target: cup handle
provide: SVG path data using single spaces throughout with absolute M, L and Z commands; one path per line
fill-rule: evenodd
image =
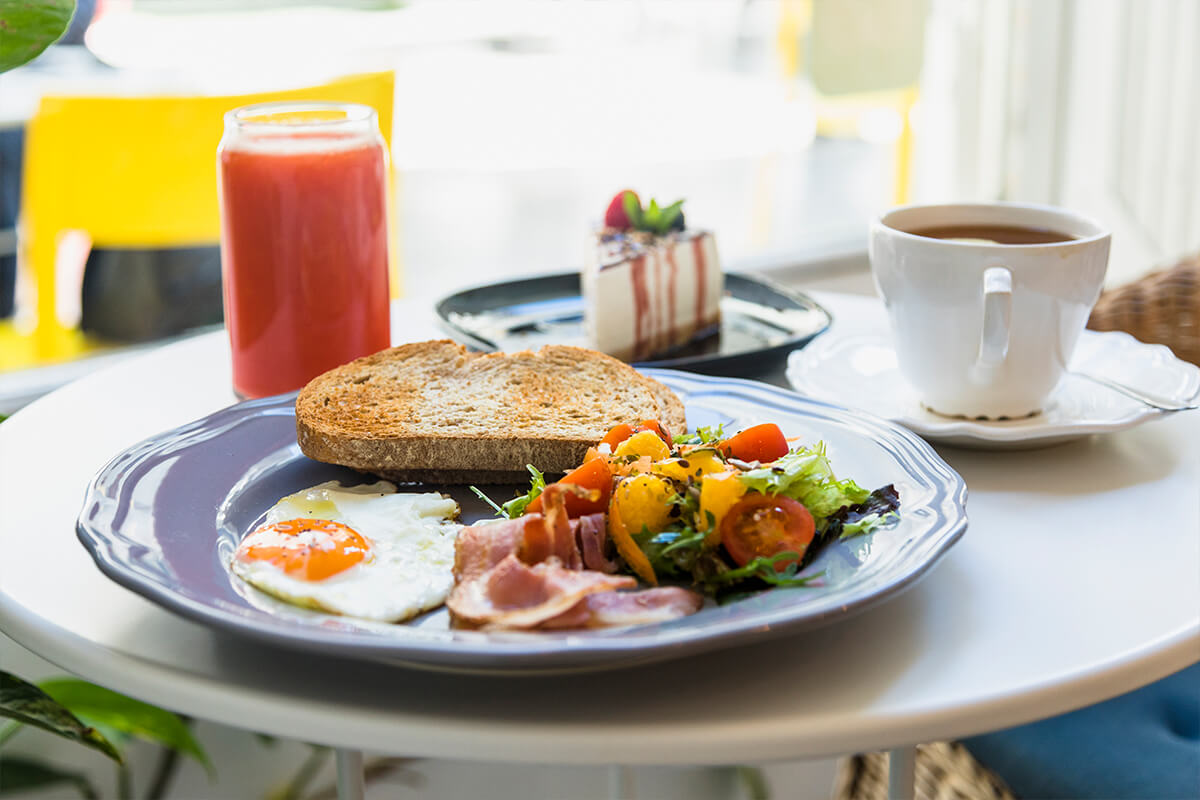
M 978 363 L 983 366 L 996 366 L 1004 361 L 1008 352 L 1010 336 L 1012 297 L 1012 273 L 1002 265 L 986 269 L 983 275 L 983 285 L 984 303 L 983 322 L 978 354 Z

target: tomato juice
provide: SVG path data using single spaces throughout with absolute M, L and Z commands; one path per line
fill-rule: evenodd
M 341 121 L 287 125 L 250 121 L 241 132 L 227 130 L 218 153 L 218 182 L 221 205 L 221 245 L 225 317 L 232 350 L 234 390 L 243 397 L 259 397 L 298 389 L 319 373 L 389 346 L 388 233 L 385 149 L 368 108 L 370 130 L 338 130 Z M 255 126 L 271 128 L 270 135 L 254 136 Z

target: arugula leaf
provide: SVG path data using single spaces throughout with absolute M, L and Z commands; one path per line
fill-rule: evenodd
M 703 554 L 705 534 L 688 527 L 678 530 L 653 532 L 644 527 L 641 532 L 631 533 L 632 538 L 647 557 L 656 574 L 662 576 L 690 575 Z
M 823 528 L 827 518 L 844 506 L 862 503 L 868 498 L 869 492 L 850 479 L 838 480 L 832 470 L 823 442 L 819 442 L 812 448 L 799 448 L 766 466 L 741 473 L 738 477 L 749 489 L 764 494 L 778 494 L 800 501 L 811 513 L 819 529 Z
M 640 532 L 631 532 L 632 538 L 649 560 L 657 575 L 669 577 L 690 577 L 693 583 L 701 586 L 707 577 L 726 571 L 730 567 L 721 553 L 719 540 L 710 541 L 709 535 L 714 523 L 713 514 L 708 512 L 708 526 L 699 529 L 684 522 L 672 523 L 678 526 L 664 531 L 652 531 L 644 526 Z M 678 520 L 695 520 L 699 509 L 699 492 L 674 493 L 666 502 L 679 508 Z
M 543 473 L 533 466 L 528 464 L 527 468 L 532 475 L 531 488 L 526 494 L 513 498 L 500 506 L 500 512 L 511 520 L 523 515 L 528 505 L 541 494 L 547 485 Z
M 503 516 L 505 512 L 504 512 L 503 508 L 494 501 L 478 488 L 473 485 L 467 487 L 477 496 L 489 505 L 495 510 L 497 516 Z
M 797 559 L 798 553 L 789 551 L 766 557 L 757 557 L 741 567 L 729 569 L 707 580 L 710 585 L 732 584 L 744 580 L 754 578 L 774 586 L 789 587 L 798 587 L 807 585 L 824 576 L 823 572 L 805 576 L 797 576 L 803 563 L 793 562 L 781 570 L 776 570 L 776 563 L 782 560 Z
M 546 486 L 544 474 L 531 465 L 526 464 L 527 468 L 532 475 L 531 488 L 526 494 L 517 496 L 501 505 L 495 502 L 477 487 L 472 485 L 468 487 L 473 493 L 493 508 L 497 516 L 514 519 L 523 515 L 528 505 L 543 492 Z
M 679 435 L 673 437 L 673 444 L 686 444 L 690 445 L 711 444 L 722 441 L 725 437 L 723 422 L 715 426 L 702 426 L 692 433 Z

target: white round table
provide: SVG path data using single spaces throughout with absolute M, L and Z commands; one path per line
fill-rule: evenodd
M 934 570 L 914 587 L 883 605 L 814 631 L 696 658 L 625 670 L 551 677 L 486 677 L 440 674 L 276 649 L 181 619 L 103 577 L 75 537 L 74 524 L 88 479 L 114 455 L 141 439 L 232 403 L 226 340 L 220 332 L 167 346 L 74 382 L 21 410 L 0 428 L 0 630 L 39 655 L 85 678 L 165 708 L 230 725 L 339 747 L 352 766 L 354 749 L 407 755 L 530 763 L 605 764 L 732 764 L 815 757 L 888 748 L 994 730 L 1063 712 L 1137 688 L 1200 660 L 1200 412 L 1183 412 L 1130 430 L 1041 450 L 998 452 L 939 449 L 969 485 L 969 531 Z M 883 311 L 876 301 L 842 295 L 817 295 L 838 319 L 831 336 Z M 397 341 L 434 336 L 433 315 L 423 306 L 401 303 L 395 316 Z

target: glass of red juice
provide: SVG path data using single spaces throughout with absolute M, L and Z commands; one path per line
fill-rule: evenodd
M 225 323 L 231 342 L 234 391 L 243 398 L 260 397 L 298 390 L 314 377 L 336 366 L 390 345 L 388 242 L 387 155 L 374 110 L 361 104 L 305 103 L 263 103 L 228 111 L 217 156 Z

